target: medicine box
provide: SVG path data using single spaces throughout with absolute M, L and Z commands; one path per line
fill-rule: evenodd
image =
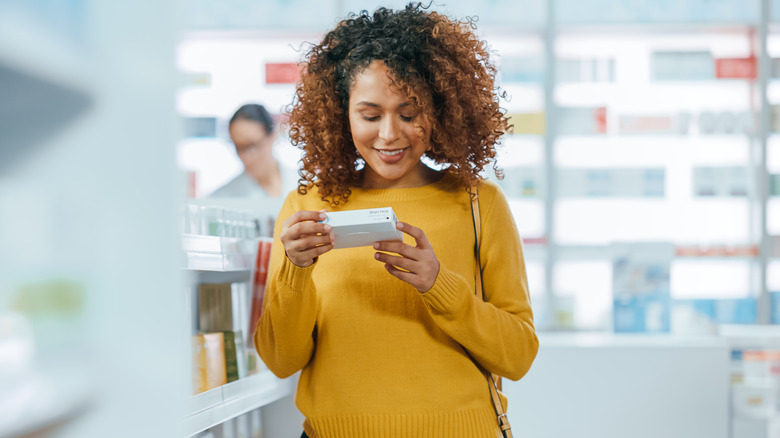
M 332 212 L 328 212 L 326 219 L 320 222 L 329 224 L 335 237 L 334 248 L 347 248 L 373 245 L 376 241 L 403 241 L 403 234 L 396 227 L 397 219 L 391 207 L 378 208 Z

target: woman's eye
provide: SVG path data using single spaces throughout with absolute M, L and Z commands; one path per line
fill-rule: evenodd
M 379 116 L 363 116 L 364 120 L 369 121 L 377 121 L 379 118 Z
M 411 122 L 415 117 L 416 116 L 405 116 L 401 115 L 400 117 L 403 121 L 407 122 Z

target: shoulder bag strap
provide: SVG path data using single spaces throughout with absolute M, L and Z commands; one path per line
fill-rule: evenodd
M 499 394 L 501 387 L 501 377 L 493 374 L 486 370 L 472 358 L 472 359 L 485 376 L 489 387 L 492 402 L 497 419 L 503 438 L 511 438 L 513 437 L 508 419 L 503 407 Z M 471 202 L 472 216 L 475 240 L 475 248 L 474 248 L 477 267 L 475 271 L 475 294 L 485 301 L 484 295 L 480 251 L 481 222 L 480 215 L 478 196 L 473 196 Z M 474 186 L 474 194 L 477 195 L 477 190 Z

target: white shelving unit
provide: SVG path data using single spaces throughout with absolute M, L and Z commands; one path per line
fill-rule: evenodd
M 732 358 L 731 371 L 731 383 L 730 392 L 732 407 L 731 438 L 775 438 L 780 436 L 780 408 L 768 409 L 768 405 L 777 405 L 777 400 L 780 395 L 780 387 L 765 381 L 750 381 L 746 375 L 747 369 L 744 364 L 745 359 L 743 353 L 751 350 L 780 351 L 780 326 L 772 325 L 741 326 L 736 325 L 723 325 L 718 332 L 739 360 Z M 775 410 L 774 416 L 767 411 Z M 751 372 L 762 372 L 755 369 Z
M 267 370 L 258 373 L 191 397 L 185 400 L 185 409 L 186 415 L 184 425 L 185 436 L 190 436 L 226 421 L 243 413 L 265 406 L 291 394 L 295 390 L 296 378 L 279 379 Z
M 185 399 L 184 437 L 189 437 L 252 410 L 264 407 L 293 393 L 297 383 L 297 375 L 286 379 L 279 379 L 270 371 L 264 368 L 262 361 L 257 357 L 259 372 Z M 197 292 L 197 284 L 201 282 L 248 282 L 252 279 L 259 239 L 248 239 L 186 234 L 181 237 L 184 256 L 184 268 L 188 273 L 190 287 L 186 287 L 185 306 L 191 313 L 192 317 L 187 331 L 190 336 L 194 333 L 194 321 L 197 316 L 194 296 Z M 243 304 L 250 300 L 242 300 Z
M 185 258 L 185 269 L 193 271 L 216 272 L 232 272 L 249 274 L 253 268 L 256 254 L 257 240 L 186 234 L 181 237 Z

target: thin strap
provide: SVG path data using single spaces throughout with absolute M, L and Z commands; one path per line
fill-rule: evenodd
M 501 386 L 501 377 L 493 374 L 483 368 L 474 358 L 469 355 L 477 366 L 485 376 L 489 387 L 492 403 L 503 438 L 511 438 L 513 437 L 508 419 L 503 407 L 499 393 Z M 481 300 L 485 301 L 480 252 L 481 220 L 479 206 L 478 195 L 472 198 L 471 203 L 472 219 L 474 231 L 475 243 L 475 256 L 477 264 L 477 268 L 475 271 L 475 295 L 479 296 Z M 476 186 L 473 193 L 477 194 Z
M 476 279 L 475 280 L 475 293 L 479 296 L 481 300 L 485 301 L 484 292 L 484 286 L 481 273 L 480 239 L 481 233 L 481 221 L 478 198 L 476 196 L 472 198 L 471 206 L 472 212 L 472 218 L 475 241 L 474 251 L 477 264 L 477 268 L 475 272 Z M 475 194 L 477 193 L 475 187 Z

